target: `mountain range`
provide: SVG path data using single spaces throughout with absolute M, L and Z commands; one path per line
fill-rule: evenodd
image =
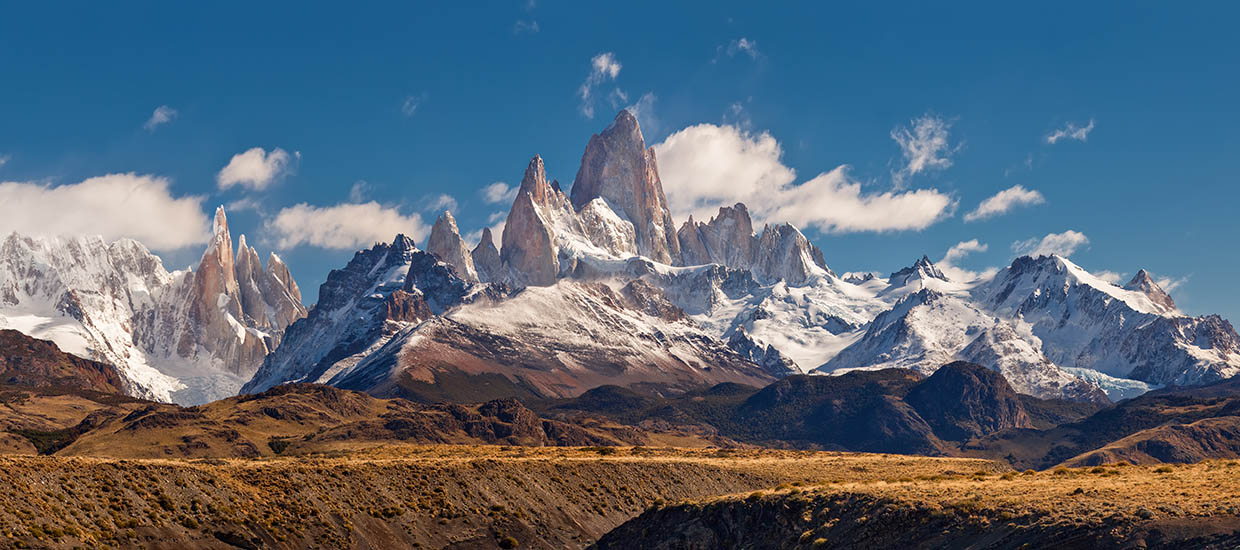
M 727 383 L 761 387 L 792 374 L 839 375 L 860 370 L 907 369 L 929 377 L 942 365 L 965 360 L 999 373 L 1018 394 L 1102 405 L 1162 387 L 1210 384 L 1240 374 L 1240 335 L 1220 316 L 1186 316 L 1143 269 L 1124 286 L 1112 284 L 1060 256 L 1020 257 L 992 276 L 970 281 L 953 280 L 925 257 L 890 275 L 836 275 L 823 252 L 792 224 L 769 221 L 758 227 L 745 204 L 723 206 L 711 220 L 673 223 L 652 147 L 647 147 L 635 117 L 623 110 L 608 128 L 590 138 L 569 192 L 547 177 L 541 156 L 529 161 L 497 245 L 489 228 L 471 249 L 449 211 L 438 217 L 423 251 L 405 235 L 356 253 L 347 265 L 330 273 L 308 312 L 287 267 L 272 253 L 264 266 L 242 235 L 234 254 L 224 211 L 217 210 L 212 239 L 196 268 L 168 273 L 156 257 L 132 239 L 108 244 L 95 237 L 30 237 L 12 234 L 0 246 L 0 327 L 51 340 L 71 354 L 115 365 L 127 394 L 190 405 L 294 382 L 311 382 L 419 401 L 479 402 L 513 396 L 528 402 L 573 398 L 599 386 L 618 386 L 654 397 L 671 397 Z

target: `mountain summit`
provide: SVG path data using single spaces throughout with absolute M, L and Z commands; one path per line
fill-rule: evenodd
M 592 136 L 585 150 L 571 192 L 573 208 L 580 210 L 596 198 L 603 198 L 616 213 L 632 224 L 635 231 L 637 253 L 658 262 L 672 265 L 679 262 L 680 248 L 657 168 L 654 150 L 647 147 L 636 119 L 628 110 L 621 110 L 611 125 L 601 133 Z

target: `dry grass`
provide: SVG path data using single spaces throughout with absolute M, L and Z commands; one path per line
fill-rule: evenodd
M 258 542 L 269 548 L 341 548 L 442 547 L 450 544 L 493 545 L 512 537 L 523 548 L 570 548 L 583 546 L 653 504 L 782 485 L 787 487 L 982 472 L 997 476 L 1005 467 L 981 460 L 780 451 L 626 447 L 546 448 L 435 445 L 407 446 L 291 458 L 205 460 L 0 457 L 0 542 L 31 547 L 232 547 L 221 540 Z

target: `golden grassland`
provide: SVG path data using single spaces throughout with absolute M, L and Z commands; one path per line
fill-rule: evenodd
M 841 479 L 825 484 L 803 485 L 784 483 L 774 489 L 683 501 L 652 509 L 605 536 L 597 548 L 656 549 L 729 547 L 746 548 L 870 548 L 874 547 L 995 548 L 1240 548 L 1240 461 L 1211 461 L 1191 465 L 1113 466 L 1032 471 L 936 473 L 878 479 Z
M 975 472 L 999 475 L 1007 467 L 985 460 L 767 450 L 697 449 L 624 447 L 550 448 L 434 445 L 392 447 L 284 458 L 187 460 L 181 459 L 124 460 L 81 457 L 0 457 L 0 543 L 12 547 L 67 548 L 442 548 L 494 548 L 517 544 L 522 548 L 580 548 L 652 505 L 794 483 L 799 485 L 958 475 Z

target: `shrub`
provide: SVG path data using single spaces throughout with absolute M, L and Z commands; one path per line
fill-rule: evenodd
M 511 536 L 506 536 L 498 542 L 499 547 L 503 549 L 516 549 L 519 545 L 519 541 L 515 538 Z

